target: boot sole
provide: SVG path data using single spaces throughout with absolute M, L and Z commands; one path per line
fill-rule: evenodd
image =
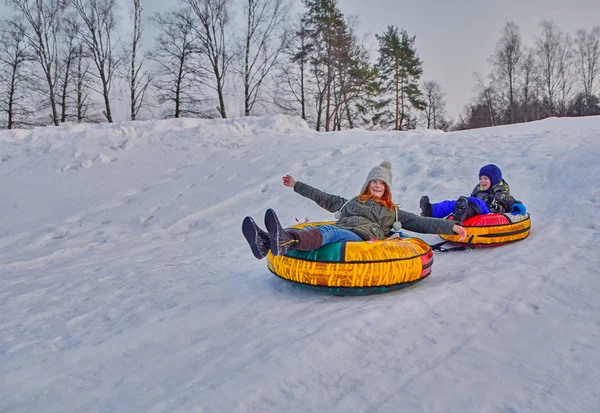
M 242 228 L 242 232 L 250 247 L 254 256 L 258 259 L 262 259 L 267 255 L 268 251 L 268 243 L 264 239 L 269 235 L 259 228 L 255 222 L 251 217 L 246 217 L 243 221 Z M 266 247 L 261 250 L 259 247 L 259 243 L 263 243 L 264 242 Z M 259 235 L 264 234 L 264 238 Z
M 428 197 L 427 196 L 423 196 L 420 200 L 419 204 L 421 211 L 420 215 L 426 217 L 431 217 L 432 215 L 432 210 L 430 201 Z M 428 209 L 429 210 L 429 214 L 428 216 L 425 212 L 424 214 L 424 209 Z M 427 208 L 427 205 L 429 205 L 429 208 Z
M 453 219 L 458 222 L 462 223 L 465 217 L 466 212 L 468 207 L 468 203 L 466 201 L 464 202 L 457 202 L 456 207 L 455 205 L 455 210 Z M 456 218 L 461 218 L 459 219 Z
M 270 237 L 270 249 L 271 253 L 275 256 L 281 255 L 281 250 L 280 252 L 279 245 L 280 233 L 283 229 L 274 211 L 274 210 L 268 208 L 265 214 L 265 225 Z

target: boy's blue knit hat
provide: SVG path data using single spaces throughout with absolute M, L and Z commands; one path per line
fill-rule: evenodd
M 499 167 L 493 164 L 489 164 L 482 167 L 479 172 L 479 177 L 483 176 L 487 176 L 490 180 L 492 186 L 493 186 L 502 181 L 502 173 Z

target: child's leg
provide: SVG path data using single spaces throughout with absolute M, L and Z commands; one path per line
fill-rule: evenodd
M 257 259 L 261 259 L 267 256 L 270 248 L 270 238 L 269 234 L 260 228 L 251 217 L 245 217 L 242 226 L 242 233 L 250 246 L 254 255 Z
M 438 203 L 431 204 L 432 212 L 431 216 L 435 218 L 443 218 L 447 216 L 454 211 L 454 209 L 456 202 L 455 200 L 446 200 Z
M 431 217 L 432 213 L 432 207 L 428 196 L 424 196 L 420 198 L 419 206 L 420 204 L 421 214 L 419 215 L 426 217 Z
M 353 232 L 348 230 L 342 229 L 332 225 L 324 225 L 316 227 L 321 233 L 323 237 L 322 244 L 323 245 L 330 243 L 341 241 L 363 241 L 363 239 Z
M 311 250 L 318 249 L 322 244 L 323 237 L 320 231 L 316 228 L 308 228 L 301 231 L 289 229 L 287 230 L 282 227 L 274 210 L 268 209 L 265 213 L 265 225 L 269 234 L 271 253 L 276 256 L 282 255 L 291 250 Z
M 478 198 L 474 197 L 468 197 L 469 202 L 476 205 L 476 207 L 480 210 L 476 212 L 479 214 L 488 214 L 491 212 L 489 208 L 486 204 L 485 202 Z

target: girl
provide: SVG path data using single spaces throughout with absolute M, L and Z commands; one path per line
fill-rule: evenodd
M 268 209 L 265 214 L 266 232 L 259 228 L 251 217 L 246 217 L 243 222 L 242 231 L 256 258 L 263 259 L 269 251 L 275 256 L 284 254 L 287 250 L 315 250 L 326 244 L 341 241 L 384 240 L 392 228 L 399 230 L 400 226 L 407 230 L 421 233 L 444 234 L 459 234 L 463 240 L 467 235 L 466 230 L 455 222 L 449 220 L 423 217 L 400 210 L 392 201 L 391 189 L 392 181 L 391 163 L 384 162 L 371 170 L 358 196 L 349 199 L 326 193 L 296 180 L 290 175 L 282 176 L 283 184 L 303 196 L 312 200 L 328 211 L 335 212 L 336 222 L 332 225 L 324 225 L 316 227 L 307 227 L 301 230 L 285 230 L 281 225 L 274 210 Z

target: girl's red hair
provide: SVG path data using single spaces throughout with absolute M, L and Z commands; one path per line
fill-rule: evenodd
M 380 197 L 382 198 L 377 198 L 372 194 L 370 188 L 368 184 L 365 193 L 359 195 L 358 200 L 364 204 L 367 200 L 372 199 L 378 203 L 384 206 L 390 210 L 394 209 L 397 205 L 393 203 L 391 199 L 391 195 L 387 185 L 383 185 L 385 186 L 384 194 Z

